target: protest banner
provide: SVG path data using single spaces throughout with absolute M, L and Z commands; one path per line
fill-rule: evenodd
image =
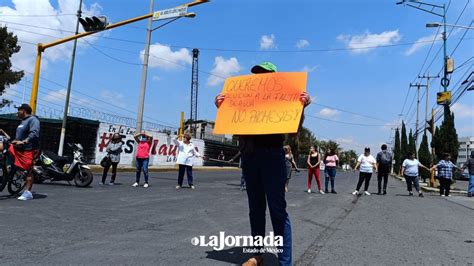
M 298 128 L 303 111 L 303 106 L 300 100 L 300 94 L 306 90 L 307 78 L 307 72 L 280 72 L 276 73 L 257 74 L 232 77 L 226 79 L 223 90 L 221 94 L 225 95 L 225 99 L 218 111 L 214 130 L 214 134 L 226 134 L 247 135 L 270 134 L 297 133 Z

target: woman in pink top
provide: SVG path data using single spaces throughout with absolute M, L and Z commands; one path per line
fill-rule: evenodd
M 335 190 L 334 184 L 334 180 L 336 175 L 336 168 L 339 162 L 339 159 L 334 150 L 330 149 L 329 149 L 324 160 L 325 166 L 325 173 L 326 171 L 325 180 L 325 193 L 329 193 L 328 187 L 329 179 L 331 183 L 331 193 L 336 194 L 338 193 Z
M 152 136 L 145 133 L 143 130 L 142 133 L 135 134 L 134 139 L 138 143 L 137 147 L 136 158 L 136 182 L 131 186 L 135 187 L 139 186 L 141 171 L 143 170 L 145 180 L 144 187 L 146 188 L 149 186 L 148 181 L 148 169 L 150 149 L 152 144 L 153 138 Z

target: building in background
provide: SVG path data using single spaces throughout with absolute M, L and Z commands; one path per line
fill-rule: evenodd
M 459 144 L 460 144 L 458 152 L 457 165 L 460 166 L 464 165 L 464 164 L 470 156 L 472 150 L 473 152 L 474 150 L 474 136 L 470 136 L 472 137 L 462 137 L 458 139 Z
M 217 135 L 213 134 L 215 123 L 214 121 L 200 120 L 195 121 L 196 127 L 196 138 L 221 142 L 232 143 L 233 141 L 232 136 L 228 135 Z M 191 130 L 190 126 L 190 122 L 189 120 L 184 123 L 184 129 L 185 131 L 189 131 Z

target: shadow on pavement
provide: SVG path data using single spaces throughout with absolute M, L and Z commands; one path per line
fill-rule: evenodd
M 43 194 L 38 194 L 40 193 L 33 192 L 32 195 L 33 193 L 33 197 L 36 201 L 36 199 L 42 199 L 47 198 L 47 195 Z
M 15 199 L 15 200 L 21 195 L 19 194 L 14 196 L 10 195 L 4 195 L 0 196 L 0 201 L 4 200 Z M 42 199 L 47 198 L 47 195 L 43 194 L 39 194 L 35 192 L 33 192 L 33 197 L 35 200 L 38 199 Z
M 222 262 L 229 263 L 236 265 L 240 265 L 250 258 L 252 254 L 243 253 L 243 247 L 234 247 L 234 248 L 218 251 L 206 251 L 207 255 L 206 258 Z M 264 261 L 264 265 L 277 265 L 279 264 L 277 256 L 274 254 L 268 253 L 263 254 Z
M 9 195 L 4 195 L 0 196 L 0 202 L 2 200 L 6 200 L 14 198 L 13 196 Z
M 93 188 L 92 184 L 86 187 L 77 187 L 73 182 L 69 184 L 69 183 L 61 181 L 56 181 L 58 182 L 50 182 L 39 184 L 34 184 L 37 186 L 59 186 L 76 187 L 82 189 L 87 188 L 85 189 L 92 188 Z M 60 182 L 62 183 L 59 183 Z

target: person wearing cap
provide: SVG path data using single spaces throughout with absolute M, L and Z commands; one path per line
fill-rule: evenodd
M 371 195 L 368 191 L 370 181 L 374 168 L 376 172 L 377 170 L 377 164 L 376 160 L 370 153 L 370 149 L 371 148 L 367 147 L 364 150 L 364 154 L 361 154 L 358 159 L 357 162 L 355 169 L 359 169 L 360 168 L 359 180 L 357 184 L 356 190 L 351 194 L 356 195 L 360 195 L 362 194 L 358 192 L 365 181 L 365 186 L 364 193 L 367 195 Z
M 32 169 L 34 160 L 38 153 L 40 144 L 40 123 L 38 118 L 32 114 L 32 108 L 27 104 L 22 104 L 18 109 L 17 115 L 21 120 L 21 124 L 17 127 L 15 137 L 11 144 L 14 144 L 9 147 L 9 151 L 12 155 L 14 159 L 14 166 L 24 170 L 29 171 Z M 28 175 L 26 181 L 26 189 L 18 199 L 24 201 L 33 199 L 33 196 L 31 192 L 33 184 L 33 179 L 30 172 Z
M 474 196 L 474 151 L 471 151 L 471 153 L 470 157 L 465 163 L 463 167 L 463 170 L 467 168 L 468 169 L 470 178 L 467 192 L 468 192 L 467 196 L 470 197 Z
M 265 226 L 266 208 L 267 202 L 270 211 L 270 215 L 275 236 L 281 236 L 283 239 L 282 253 L 278 253 L 279 265 L 292 265 L 292 246 L 291 225 L 289 216 L 286 210 L 285 189 L 287 174 L 285 159 L 285 153 L 282 147 L 285 137 L 283 134 L 268 134 L 266 135 L 245 135 L 239 136 L 239 144 L 242 155 L 242 171 L 245 178 L 249 207 L 249 214 L 252 236 L 265 236 Z M 254 74 L 260 74 L 277 72 L 276 66 L 268 61 L 255 66 L 250 70 Z M 257 253 L 243 264 L 244 266 L 257 265 L 261 265 L 263 261 L 262 253 Z M 305 107 L 311 103 L 309 95 L 305 92 L 302 92 L 299 99 Z M 215 103 L 218 109 L 225 99 L 225 95 L 219 94 L 215 99 Z M 300 126 L 303 120 L 301 119 Z

